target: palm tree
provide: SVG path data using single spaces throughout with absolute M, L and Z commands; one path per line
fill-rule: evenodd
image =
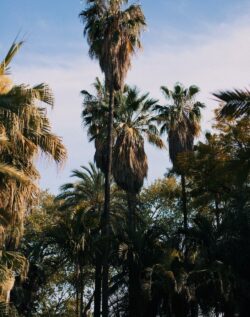
M 205 106 L 200 102 L 195 100 L 196 96 L 199 92 L 199 88 L 193 85 L 186 89 L 182 84 L 177 83 L 172 91 L 165 86 L 162 86 L 161 89 L 165 97 L 170 103 L 164 106 L 158 105 L 154 109 L 159 113 L 156 117 L 159 123 L 162 124 L 161 129 L 161 133 L 167 133 L 168 135 L 169 155 L 175 170 L 181 175 L 182 191 L 182 201 L 184 224 L 184 231 L 187 232 L 188 225 L 187 212 L 186 183 L 185 175 L 183 171 L 178 168 L 178 156 L 182 153 L 193 151 L 194 139 L 199 135 L 200 131 L 201 110 Z
M 161 139 L 157 128 L 154 123 L 154 118 L 152 114 L 152 109 L 156 106 L 157 100 L 149 98 L 149 93 L 140 95 L 139 90 L 135 87 L 126 86 L 124 92 L 118 95 L 117 96 L 116 101 L 117 105 L 115 113 L 115 120 L 116 140 L 114 146 L 113 174 L 116 182 L 122 189 L 129 193 L 138 194 L 143 185 L 143 182 L 148 170 L 147 159 L 144 149 L 144 136 L 148 142 L 160 148 L 164 147 L 163 141 Z
M 222 106 L 218 114 L 219 119 L 220 118 L 226 117 L 237 118 L 243 116 L 241 115 L 245 115 L 249 116 L 250 112 L 250 91 L 248 90 L 244 90 L 234 89 L 236 90 L 226 91 L 220 91 L 212 94 L 222 103 Z
M 107 162 L 107 168 L 105 176 L 106 185 L 105 190 L 104 219 L 103 235 L 107 242 L 105 247 L 103 260 L 104 264 L 103 271 L 103 316 L 108 317 L 108 278 L 109 272 L 108 257 L 109 241 L 108 243 L 109 229 L 110 188 L 112 157 L 112 140 L 113 120 L 114 92 L 123 88 L 125 78 L 131 63 L 131 57 L 134 53 L 136 49 L 141 47 L 140 38 L 141 29 L 145 26 L 145 17 L 139 5 L 132 5 L 124 8 L 128 1 L 126 0 L 111 0 L 107 1 L 95 0 L 87 0 L 88 7 L 79 14 L 85 24 L 84 33 L 90 46 L 89 51 L 90 57 L 98 60 L 101 68 L 105 76 L 105 80 L 106 88 L 109 93 L 109 115 L 108 119 L 107 148 L 108 157 Z
M 46 114 L 46 110 L 41 103 L 53 106 L 54 102 L 53 95 L 49 87 L 45 84 L 41 84 L 31 87 L 24 85 L 13 85 L 12 82 L 6 74 L 9 74 L 9 65 L 12 59 L 22 44 L 22 42 L 12 44 L 12 46 L 0 65 L 1 79 L 0 108 L 0 127 L 1 135 L 4 135 L 8 141 L 6 146 L 0 145 L 0 159 L 1 163 L 12 167 L 24 174 L 30 182 L 21 182 L 17 179 L 10 178 L 2 173 L 0 181 L 0 208 L 7 210 L 12 214 L 12 218 L 11 225 L 13 229 L 12 235 L 7 243 L 10 249 L 16 248 L 19 239 L 22 234 L 23 221 L 25 208 L 30 204 L 35 197 L 37 191 L 37 187 L 35 181 L 40 177 L 34 163 L 37 154 L 42 153 L 50 157 L 60 164 L 66 159 L 66 150 L 60 138 L 52 133 L 50 123 Z
M 74 170 L 71 177 L 77 178 L 76 182 L 64 184 L 61 188 L 61 194 L 56 198 L 62 201 L 61 209 L 67 212 L 71 210 L 75 213 L 74 218 L 77 219 L 76 224 L 79 229 L 75 234 L 75 238 L 80 235 L 82 238 L 84 235 L 85 244 L 85 249 L 90 247 L 90 254 L 93 259 L 95 270 L 95 281 L 94 304 L 94 317 L 100 316 L 101 292 L 101 272 L 102 268 L 101 263 L 101 249 L 100 244 L 101 240 L 100 231 L 100 217 L 104 199 L 104 187 L 105 183 L 104 179 L 104 175 L 101 171 L 97 169 L 93 163 L 89 163 L 89 167 L 82 166 L 80 170 Z M 76 258 L 77 263 L 76 264 L 81 273 L 79 277 L 80 285 L 82 282 L 82 276 L 83 266 L 82 259 L 79 264 L 78 261 L 80 258 L 78 255 Z M 83 292 L 83 286 L 80 287 L 80 292 L 77 291 L 77 298 L 81 294 L 80 305 L 80 316 L 82 316 L 83 310 L 83 300 L 82 296 Z M 76 302 L 79 303 L 79 297 Z M 94 249 L 94 255 L 92 254 Z
M 143 185 L 144 180 L 147 175 L 148 169 L 147 158 L 144 147 L 144 137 L 152 144 L 160 148 L 164 146 L 157 129 L 153 122 L 154 119 L 151 111 L 158 101 L 150 98 L 148 93 L 140 95 L 138 89 L 126 86 L 124 92 L 117 96 L 116 101 L 118 105 L 115 114 L 115 126 L 117 135 L 114 147 L 114 158 L 112 168 L 115 181 L 127 194 L 129 212 L 128 223 L 130 240 L 133 241 L 136 230 L 135 214 L 136 210 L 136 197 Z M 130 246 L 128 255 L 129 269 L 129 312 L 130 316 L 140 316 L 142 311 L 138 301 L 140 297 L 140 286 L 138 278 L 138 273 L 135 267 L 136 266 L 133 260 L 133 252 Z
M 114 123 L 113 136 L 113 154 L 114 158 L 112 166 L 112 171 L 115 181 L 121 188 L 127 192 L 127 198 L 129 209 L 129 221 L 130 240 L 135 231 L 135 219 L 136 197 L 143 185 L 144 179 L 147 175 L 148 168 L 147 159 L 144 148 L 144 136 L 151 143 L 161 148 L 164 146 L 154 122 L 154 118 L 150 112 L 156 104 L 158 100 L 150 99 L 148 93 L 140 95 L 138 89 L 125 86 L 124 91 L 115 93 Z M 97 78 L 94 85 L 95 89 L 95 95 L 91 95 L 88 91 L 83 91 L 84 99 L 84 108 L 82 115 L 84 125 L 88 127 L 88 134 L 91 140 L 95 140 L 95 144 L 101 144 L 102 146 L 96 147 L 95 160 L 98 166 L 105 171 L 105 166 L 104 162 L 106 162 L 105 151 L 103 154 L 103 147 L 105 148 L 106 132 L 103 128 L 107 119 L 107 94 L 103 86 Z M 131 293 L 131 301 L 136 298 L 133 294 L 134 286 Z M 133 271 L 133 266 L 130 262 L 131 271 Z M 130 281 L 134 280 L 131 276 Z
M 66 151 L 60 139 L 51 132 L 50 124 L 46 115 L 46 110 L 40 106 L 37 106 L 37 102 L 43 102 L 53 106 L 53 96 L 48 86 L 43 83 L 32 88 L 25 85 L 15 86 L 9 76 L 9 66 L 11 61 L 22 45 L 22 41 L 18 43 L 13 43 L 6 56 L 0 64 L 0 133 L 1 137 L 0 142 L 0 184 L 1 246 L 1 276 L 7 275 L 7 280 L 1 279 L 0 283 L 1 293 L 3 297 L 8 302 L 10 291 L 14 284 L 15 280 L 14 276 L 18 271 L 27 261 L 23 256 L 18 254 L 15 250 L 16 249 L 23 231 L 24 212 L 26 208 L 32 201 L 35 198 L 38 188 L 35 182 L 39 176 L 34 164 L 34 160 L 39 151 L 54 158 L 58 162 L 62 162 L 66 156 Z

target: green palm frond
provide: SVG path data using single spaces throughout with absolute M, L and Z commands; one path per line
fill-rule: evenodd
M 0 75 L 4 75 L 8 73 L 9 71 L 9 65 L 16 54 L 19 50 L 23 44 L 23 41 L 22 41 L 15 43 L 15 42 L 12 44 L 7 54 L 3 60 L 0 64 Z
M 245 114 L 248 115 L 250 114 L 250 91 L 248 90 L 244 90 L 234 89 L 236 90 L 226 91 L 220 91 L 212 94 L 214 95 L 218 100 L 219 101 L 223 103 L 222 107 L 219 113 L 219 118 L 226 117 L 238 118 L 239 117 Z

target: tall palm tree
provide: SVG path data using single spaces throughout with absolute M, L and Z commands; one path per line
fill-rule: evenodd
M 118 95 L 116 99 L 118 105 L 115 115 L 115 125 L 117 137 L 114 146 L 114 158 L 112 168 L 115 181 L 127 194 L 129 212 L 128 223 L 130 240 L 133 241 L 136 231 L 136 222 L 135 218 L 136 206 L 136 197 L 143 185 L 144 180 L 147 175 L 148 169 L 147 158 L 144 147 L 144 137 L 152 144 L 160 148 L 164 146 L 157 129 L 153 122 L 152 108 L 156 105 L 157 101 L 149 98 L 149 93 L 140 95 L 138 89 L 126 86 L 124 92 Z M 133 258 L 132 246 L 130 246 L 128 254 L 129 272 L 129 316 L 140 316 L 142 310 L 138 303 L 140 296 L 140 284 L 137 270 Z
M 127 7 L 123 7 L 129 2 L 126 0 L 111 0 L 107 1 L 97 0 L 87 0 L 88 7 L 79 14 L 85 24 L 84 33 L 87 37 L 89 45 L 89 53 L 91 57 L 97 59 L 105 76 L 106 87 L 109 92 L 109 115 L 108 119 L 107 148 L 108 157 L 107 162 L 107 168 L 105 177 L 106 183 L 105 189 L 104 220 L 103 235 L 107 241 L 103 259 L 104 264 L 103 271 L 103 316 L 108 317 L 108 278 L 109 272 L 108 257 L 109 241 L 108 243 L 109 229 L 110 188 L 112 157 L 112 138 L 113 120 L 114 92 L 123 88 L 125 78 L 131 63 L 131 57 L 134 53 L 136 49 L 141 47 L 140 38 L 141 29 L 145 26 L 145 18 L 140 6 L 135 4 Z
M 1 134 L 7 138 L 7 146 L 0 146 L 0 157 L 1 163 L 11 165 L 32 181 L 24 183 L 9 177 L 2 174 L 0 181 L 0 208 L 7 210 L 12 214 L 12 219 L 13 235 L 8 242 L 10 248 L 15 248 L 22 233 L 23 221 L 25 207 L 34 199 L 37 188 L 35 181 L 40 177 L 33 161 L 40 152 L 50 157 L 59 163 L 63 162 L 66 157 L 66 150 L 60 138 L 52 132 L 50 123 L 46 114 L 46 110 L 42 105 L 49 105 L 53 106 L 54 102 L 53 95 L 49 87 L 45 84 L 41 84 L 31 87 L 24 85 L 14 85 L 8 76 L 9 72 L 9 66 L 12 59 L 18 51 L 23 42 L 19 42 L 12 45 L 6 56 L 0 64 L 1 91 L 0 96 L 0 128 Z
M 136 197 L 143 185 L 144 179 L 147 175 L 148 168 L 147 159 L 144 148 L 144 136 L 151 143 L 161 148 L 163 147 L 163 142 L 159 136 L 159 132 L 154 124 L 154 120 L 151 111 L 158 101 L 149 98 L 149 94 L 140 95 L 138 89 L 125 86 L 123 93 L 116 93 L 115 97 L 113 143 L 113 152 L 114 158 L 112 166 L 112 171 L 115 181 L 121 188 L 127 192 L 127 197 L 129 209 L 128 226 L 131 241 L 135 232 L 135 219 Z M 88 133 L 91 140 L 100 140 L 101 144 L 105 143 L 106 132 L 103 128 L 104 124 L 107 119 L 107 106 L 104 88 L 97 79 L 94 86 L 96 91 L 94 96 L 84 90 L 84 109 L 82 115 L 84 124 L 88 127 Z M 132 285 L 130 293 L 131 314 L 137 314 L 132 310 L 139 305 L 135 305 L 135 290 L 139 291 L 132 282 L 134 279 L 133 272 L 135 272 L 131 258 L 130 261 L 130 281 Z M 101 168 L 106 159 L 100 148 L 96 148 L 95 159 Z
M 220 118 L 224 117 L 228 117 L 237 118 L 243 116 L 241 115 L 245 115 L 249 116 L 250 114 L 250 91 L 248 90 L 244 90 L 236 89 L 231 91 L 225 90 L 227 91 L 220 91 L 212 94 L 222 103 L 222 106 L 218 114 L 219 119 Z
M 161 86 L 161 91 L 169 103 L 169 104 L 163 106 L 157 105 L 154 109 L 159 113 L 156 117 L 161 126 L 161 133 L 167 133 L 168 135 L 169 155 L 175 169 L 181 176 L 182 190 L 182 199 L 184 231 L 186 232 L 188 227 L 188 223 L 186 189 L 186 181 L 184 172 L 178 168 L 178 156 L 182 153 L 193 151 L 194 139 L 199 135 L 200 131 L 201 109 L 204 108 L 204 104 L 195 100 L 196 96 L 199 92 L 199 88 L 193 85 L 186 89 L 182 84 L 177 83 L 172 91 L 165 86 Z

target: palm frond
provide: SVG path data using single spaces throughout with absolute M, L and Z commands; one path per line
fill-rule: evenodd
M 212 94 L 217 98 L 217 100 L 223 103 L 221 110 L 219 112 L 219 118 L 228 117 L 237 118 L 243 115 L 249 115 L 250 113 L 250 91 L 248 90 L 242 90 L 236 89 L 230 91 L 228 90 L 224 91 L 220 91 Z
M 21 171 L 12 166 L 11 166 L 7 164 L 0 163 L 0 173 L 11 178 L 13 178 L 19 181 L 19 182 L 26 183 L 30 183 L 31 181 L 31 179 Z
M 12 44 L 7 54 L 3 60 L 0 64 L 0 75 L 4 75 L 8 73 L 9 71 L 9 65 L 16 54 L 19 50 L 23 44 L 23 41 L 22 41 L 15 43 L 15 42 Z

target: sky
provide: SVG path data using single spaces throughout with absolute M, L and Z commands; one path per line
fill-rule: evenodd
M 177 81 L 187 86 L 195 84 L 202 89 L 198 99 L 206 104 L 206 108 L 203 112 L 203 133 L 211 128 L 214 108 L 218 105 L 210 93 L 218 90 L 249 87 L 250 79 L 250 0 L 141 0 L 141 4 L 147 20 L 147 28 L 142 37 L 143 50 L 138 52 L 132 61 L 132 67 L 128 74 L 127 83 L 138 86 L 141 92 L 150 92 L 151 96 L 165 103 L 160 91 L 160 86 L 164 85 L 172 88 Z M 32 85 L 44 82 L 48 83 L 54 91 L 56 107 L 52 110 L 48 109 L 48 115 L 51 120 L 54 132 L 61 136 L 68 150 L 68 159 L 63 168 L 59 168 L 45 157 L 39 158 L 37 163 L 41 174 L 40 187 L 58 193 L 59 186 L 70 180 L 71 171 L 93 160 L 94 146 L 88 139 L 81 122 L 82 100 L 80 93 L 83 89 L 91 91 L 95 77 L 102 76 L 97 62 L 90 59 L 88 55 L 88 46 L 83 36 L 83 26 L 78 16 L 85 5 L 85 0 L 0 0 L 0 57 L 2 59 L 15 38 L 24 39 L 25 43 L 12 64 L 12 75 L 16 84 L 25 83 Z M 149 173 L 145 185 L 151 184 L 154 180 L 163 176 L 170 164 L 168 158 L 167 150 L 161 151 L 147 145 L 146 150 L 149 162 Z

